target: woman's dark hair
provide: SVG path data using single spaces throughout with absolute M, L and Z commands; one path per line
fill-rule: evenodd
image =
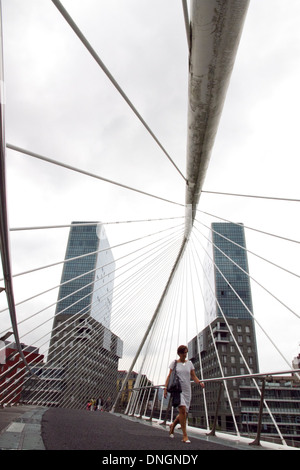
M 187 346 L 183 345 L 182 345 L 178 347 L 177 352 L 178 355 L 183 353 L 188 352 L 188 350 Z

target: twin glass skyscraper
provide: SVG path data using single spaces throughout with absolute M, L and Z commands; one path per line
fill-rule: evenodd
M 204 288 L 205 328 L 194 338 L 189 343 L 189 357 L 195 365 L 196 373 L 200 377 L 203 372 L 203 379 L 209 379 L 230 376 L 235 378 L 226 382 L 226 389 L 222 390 L 220 405 L 217 420 L 219 428 L 226 431 L 233 431 L 235 425 L 240 427 L 242 422 L 240 395 L 240 386 L 246 384 L 247 379 L 239 379 L 238 376 L 258 372 L 258 362 L 249 271 L 244 228 L 242 224 L 226 223 L 212 223 L 211 228 L 211 236 L 204 265 Z M 194 424 L 205 427 L 206 417 L 202 394 L 197 387 L 193 393 L 192 412 Z M 206 387 L 207 409 L 210 425 L 213 421 L 219 393 L 219 382 L 207 382 Z
M 61 282 L 57 305 L 56 314 L 88 313 L 106 328 L 110 329 L 110 322 L 111 306 L 114 281 L 115 262 L 109 244 L 104 227 L 100 224 L 95 223 L 73 222 L 70 230 Z
M 48 363 L 53 375 L 58 368 L 61 379 L 60 388 L 52 400 L 60 406 L 69 406 L 82 408 L 90 399 L 102 397 L 102 399 L 112 400 L 116 391 L 118 363 L 123 351 L 123 343 L 120 338 L 111 332 L 110 328 L 115 266 L 115 261 L 103 225 L 96 222 L 73 222 L 70 229 L 53 326 L 48 358 Z
M 224 313 L 227 318 L 246 319 L 252 318 L 252 310 L 253 312 L 251 289 L 249 277 L 249 271 L 244 228 L 242 224 L 226 223 L 212 223 L 211 228 L 211 242 L 208 247 L 208 254 L 205 261 L 205 276 L 204 280 L 205 290 L 205 324 L 208 325 L 217 317 L 222 317 Z

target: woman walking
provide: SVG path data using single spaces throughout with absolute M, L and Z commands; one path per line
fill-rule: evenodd
M 199 383 L 204 389 L 204 383 L 199 380 L 196 376 L 194 366 L 190 360 L 186 360 L 188 349 L 186 346 L 182 345 L 178 347 L 177 354 L 179 355 L 179 359 L 177 361 L 173 361 L 170 365 L 170 371 L 166 380 L 164 392 L 164 396 L 167 397 L 167 389 L 169 380 L 171 373 L 174 368 L 176 362 L 176 371 L 180 381 L 182 390 L 180 394 L 180 403 L 178 406 L 179 413 L 173 422 L 170 426 L 170 437 L 174 437 L 174 431 L 177 424 L 180 423 L 183 434 L 183 438 L 182 441 L 186 443 L 190 443 L 187 433 L 186 427 L 188 411 L 190 406 L 191 398 L 191 378 L 195 383 Z

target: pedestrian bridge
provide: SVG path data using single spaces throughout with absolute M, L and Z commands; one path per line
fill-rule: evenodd
M 14 126 L 18 120 L 12 106 L 21 81 L 14 87 L 16 78 L 6 46 L 16 44 L 13 25 L 19 21 L 18 13 L 4 0 L 1 6 L 1 84 L 7 83 L 6 99 L 1 85 L 1 123 L 0 240 L 2 261 L 0 331 L 0 417 L 12 406 L 42 406 L 55 421 L 63 414 L 93 419 L 85 409 L 88 400 L 101 397 L 108 412 L 104 419 L 112 423 L 121 415 L 131 423 L 143 422 L 160 433 L 173 417 L 172 402 L 162 399 L 162 388 L 179 344 L 188 344 L 196 337 L 200 349 L 200 333 L 205 327 L 207 294 L 203 289 L 203 279 L 208 273 L 204 261 L 212 247 L 213 221 L 244 226 L 249 270 L 244 270 L 252 289 L 253 310 L 246 306 L 247 314 L 255 324 L 260 372 L 244 359 L 248 348 L 247 335 L 234 335 L 226 313 L 221 310 L 217 342 L 237 348 L 241 356 L 233 361 L 221 348 L 209 358 L 214 374 L 204 375 L 199 354 L 199 377 L 206 384 L 203 392 L 193 388 L 194 399 L 189 418 L 191 433 L 202 442 L 244 446 L 285 449 L 298 447 L 300 435 L 299 360 L 299 305 L 297 296 L 299 279 L 299 239 L 295 207 L 300 199 L 286 194 L 257 194 L 252 180 L 253 193 L 243 193 L 240 188 L 247 185 L 253 164 L 247 159 L 233 167 L 224 147 L 217 165 L 222 167 L 223 180 L 211 178 L 218 169 L 210 162 L 218 140 L 218 131 L 249 8 L 249 0 L 192 1 L 190 8 L 182 1 L 182 31 L 185 43 L 187 111 L 186 136 L 182 139 L 181 124 L 171 139 L 173 150 L 184 143 L 186 155 L 173 158 L 101 58 L 94 29 L 90 41 L 84 25 L 89 12 L 68 11 L 60 1 L 53 0 L 39 13 L 44 20 L 44 33 L 52 46 L 52 33 L 59 18 L 58 34 L 66 34 L 66 48 L 72 36 L 77 53 L 68 48 L 67 59 L 57 64 L 57 81 L 63 84 L 61 66 L 74 79 L 88 71 L 95 85 L 103 77 L 122 104 L 117 106 L 112 101 L 95 136 L 92 125 L 100 113 L 97 98 L 104 106 L 105 92 L 92 98 L 93 106 L 86 115 L 83 109 L 90 96 L 85 95 L 72 96 L 70 103 L 81 103 L 74 115 L 70 109 L 62 141 L 57 137 L 48 156 L 35 128 L 26 123 L 28 135 L 19 141 L 28 143 L 20 146 Z M 76 305 L 85 298 L 83 285 L 65 297 L 74 296 L 71 316 L 67 311 L 59 332 L 52 330 L 58 302 L 62 268 L 69 262 L 64 257 L 71 220 L 83 220 L 74 225 L 97 227 L 99 238 L 105 233 L 114 257 L 113 272 L 105 264 L 97 268 L 97 278 L 102 290 L 89 300 L 88 308 L 80 309 Z M 173 109 L 174 77 L 180 77 L 176 71 L 167 87 L 171 104 L 167 116 L 157 110 L 155 122 L 163 126 L 178 126 Z M 49 83 L 44 95 L 38 91 L 52 71 L 48 61 L 45 74 L 34 90 L 34 110 L 52 88 Z M 105 159 L 107 137 L 128 158 L 115 160 Z M 280 165 L 280 181 L 291 179 L 290 192 L 298 195 L 292 185 L 294 169 L 289 165 Z M 41 107 L 46 117 L 56 102 L 58 123 L 64 107 L 51 97 Z M 72 121 L 75 115 L 88 125 L 84 132 L 74 132 Z M 54 333 L 59 348 L 49 360 L 50 340 Z M 229 190 L 222 190 L 232 171 L 239 172 Z M 127 124 L 137 119 L 140 134 L 130 134 Z M 108 122 L 121 123 L 120 134 L 113 137 Z M 220 431 L 220 414 L 226 409 L 228 428 Z M 81 54 L 85 64 L 78 73 L 71 72 Z M 232 289 L 229 296 L 237 296 L 244 308 L 243 294 Z M 239 391 L 231 392 L 230 385 L 238 381 L 243 381 Z M 143 142 L 134 158 L 128 140 L 137 147 Z M 177 57 L 170 57 L 165 70 L 172 68 Z M 214 190 L 205 187 L 208 176 L 215 184 Z M 109 303 L 109 320 L 101 321 Z M 176 85 L 175 103 L 182 94 Z M 224 340 L 222 328 L 233 338 Z M 27 202 L 29 186 L 35 192 Z M 227 138 L 238 141 L 229 129 Z M 129 65 L 125 65 L 126 77 L 130 76 Z M 123 119 L 123 104 L 129 114 Z M 85 83 L 84 92 L 93 92 Z M 269 166 L 264 180 L 270 179 Z M 42 202 L 41 214 L 35 209 Z M 72 282 L 81 277 L 75 272 Z M 92 319 L 90 313 L 95 306 L 96 312 Z
M 215 436 L 209 435 L 206 431 L 194 428 L 188 429 L 191 442 L 185 445 L 181 440 L 181 430 L 176 431 L 173 439 L 169 438 L 168 426 L 165 422 L 145 417 L 135 417 L 104 412 L 68 409 L 39 407 L 30 405 L 23 405 L 0 409 L 0 450 L 101 450 L 103 458 L 117 459 L 121 455 L 132 456 L 149 455 L 147 463 L 152 464 L 155 458 L 171 458 L 194 455 L 195 460 L 199 458 L 199 451 L 204 450 L 229 451 L 238 450 L 292 450 L 296 448 L 262 441 L 259 445 L 248 438 L 239 438 L 218 432 Z

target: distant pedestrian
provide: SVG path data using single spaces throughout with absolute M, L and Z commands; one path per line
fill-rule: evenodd
M 103 411 L 103 405 L 104 403 L 102 398 L 101 396 L 97 399 L 96 404 L 96 410 L 101 411 Z
M 94 399 L 93 398 L 90 402 L 90 411 L 94 411 L 95 409 L 96 400 Z

